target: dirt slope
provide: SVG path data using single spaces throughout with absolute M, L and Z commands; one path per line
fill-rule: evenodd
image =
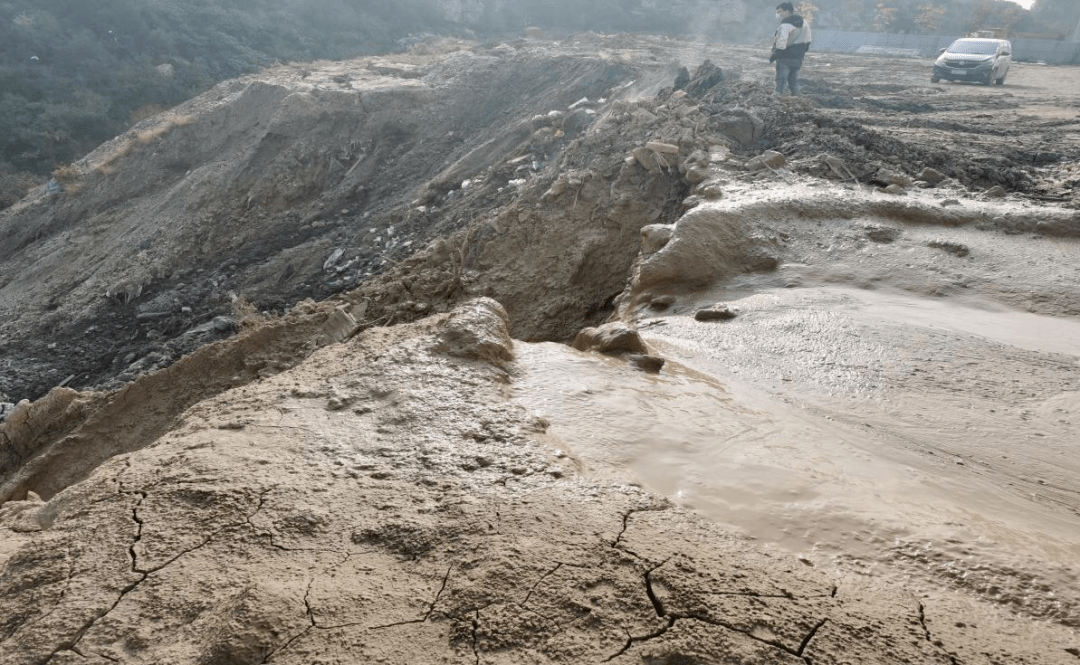
M 983 340 L 908 336 L 834 322 L 847 301 L 814 290 L 838 285 L 978 302 L 1071 322 L 1080 310 L 1073 257 L 1080 230 L 1073 180 L 1080 141 L 1074 121 L 1061 121 L 1054 160 L 1013 160 L 986 171 L 984 145 L 965 153 L 966 134 L 928 144 L 920 130 L 1003 105 L 1034 116 L 1015 132 L 1038 133 L 1068 99 L 1018 91 L 1019 101 L 958 86 L 933 91 L 938 107 L 870 112 L 910 98 L 910 88 L 864 87 L 842 107 L 835 92 L 859 76 L 858 59 L 811 59 L 809 100 L 781 101 L 767 96 L 767 64 L 754 51 L 626 37 L 587 36 L 562 43 L 523 42 L 486 48 L 455 44 L 440 53 L 281 68 L 225 85 L 123 135 L 73 167 L 60 198 L 39 193 L 0 214 L 6 244 L 0 250 L 4 393 L 43 400 L 21 402 L 1 423 L 0 662 L 512 662 L 1073 663 L 1080 654 L 1074 630 L 1080 599 L 1053 580 L 1076 580 L 1075 567 L 991 559 L 957 568 L 969 535 L 956 525 L 944 554 L 897 540 L 895 553 L 881 552 L 888 525 L 858 523 L 878 549 L 791 556 L 739 537 L 644 489 L 667 490 L 588 450 L 590 440 L 558 417 L 536 412 L 520 391 L 546 365 L 519 340 L 563 340 L 610 316 L 649 326 L 648 342 L 718 386 L 748 384 L 817 418 L 889 427 L 857 460 L 902 449 L 916 456 L 946 453 L 979 469 L 975 479 L 937 468 L 940 483 L 987 483 L 1007 494 L 1010 510 L 1055 523 L 1064 558 L 1079 540 L 1071 432 L 1074 351 L 996 352 L 976 370 L 943 361 L 959 348 L 977 357 Z M 975 430 L 954 414 L 977 407 L 1058 418 L 1053 428 Z M 750 296 L 732 327 L 704 329 L 691 320 L 697 308 Z M 995 436 L 1026 444 L 1021 475 L 996 460 Z M 768 406 L 728 403 L 708 416 L 723 429 Z M 784 150 L 786 161 L 755 170 L 746 163 L 769 146 Z M 572 395 L 601 423 L 603 396 L 586 388 Z M 879 356 L 912 370 L 898 381 L 877 371 Z M 615 381 L 630 385 L 643 375 L 620 360 Z M 751 449 L 753 464 L 729 467 L 735 477 L 761 468 L 762 452 Z M 797 445 L 783 432 L 766 438 L 763 449 Z M 802 470 L 825 487 L 821 460 Z M 1008 185 L 1004 199 L 983 192 L 991 184 Z M 850 495 L 874 509 L 881 494 Z M 921 428 L 937 406 L 937 431 Z M 1045 551 L 1022 543 L 1015 557 Z M 776 518 L 763 500 L 759 522 Z M 1041 448 L 1027 438 L 1057 436 Z M 615 440 L 631 441 L 633 422 Z
M 596 483 L 578 475 L 572 462 L 544 442 L 545 425 L 507 397 L 505 386 L 515 368 L 505 315 L 493 301 L 478 301 L 414 325 L 372 330 L 347 343 L 325 347 L 293 369 L 202 402 L 184 414 L 182 423 L 147 448 L 110 458 L 85 481 L 66 488 L 46 503 L 7 503 L 8 522 L 26 542 L 5 561 L 3 663 L 129 662 L 268 663 L 427 662 L 663 662 L 822 663 L 1068 662 L 1061 635 L 956 598 L 933 604 L 853 580 L 850 586 L 787 555 L 770 554 L 631 486 Z M 130 417 L 154 412 L 161 397 L 148 391 Z M 979 628 L 956 633 L 948 616 L 958 612 Z

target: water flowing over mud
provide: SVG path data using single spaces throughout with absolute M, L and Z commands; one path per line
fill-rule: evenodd
M 767 61 L 755 50 L 645 37 L 586 35 L 558 43 L 532 39 L 486 47 L 457 42 L 399 56 L 282 67 L 226 84 L 108 143 L 77 165 L 61 197 L 41 191 L 0 213 L 0 227 L 13 242 L 0 247 L 4 403 L 0 439 L 0 663 L 641 663 L 1074 665 L 1080 657 L 1080 221 L 1075 199 L 1080 125 L 1062 112 L 1080 102 L 1073 69 L 1017 66 L 1004 89 L 927 85 L 926 63 L 812 54 L 804 99 L 771 97 Z M 884 64 L 896 69 L 889 85 L 866 77 Z

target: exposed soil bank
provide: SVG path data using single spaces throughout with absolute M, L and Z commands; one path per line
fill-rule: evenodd
M 404 662 L 1076 663 L 1078 642 L 1077 350 L 1070 336 L 1080 311 L 1077 213 L 1068 200 L 1076 145 L 1070 124 L 1056 162 L 974 170 L 985 154 L 904 134 L 925 112 L 869 114 L 880 95 L 911 96 L 905 88 L 867 93 L 839 109 L 814 86 L 850 84 L 858 59 L 832 79 L 809 68 L 811 99 L 785 103 L 766 96 L 766 64 L 747 50 L 593 35 L 560 45 L 531 42 L 445 54 L 285 68 L 226 85 L 92 154 L 64 198 L 31 197 L 0 216 L 19 242 L 3 249 L 4 390 L 31 396 L 74 374 L 68 386 L 16 407 L 1 424 L 0 652 L 3 662 L 351 663 Z M 636 326 L 663 368 L 550 344 L 610 316 Z M 829 148 L 825 128 L 843 116 L 885 141 Z M 674 59 L 693 66 L 702 53 L 744 65 L 742 72 L 705 67 L 676 93 Z M 1002 104 L 965 86 L 929 91 L 952 104 Z M 771 145 L 788 153 L 763 169 L 750 159 Z M 1002 198 L 982 192 L 994 173 L 1012 190 Z M 492 76 L 522 95 L 485 97 Z M 1016 109 L 1060 103 L 1032 92 Z M 944 178 L 915 186 L 930 166 Z M 320 304 L 300 297 L 342 291 Z M 167 166 L 198 148 L 200 159 Z

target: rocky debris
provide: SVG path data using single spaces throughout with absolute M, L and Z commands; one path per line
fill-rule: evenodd
M 786 164 L 786 160 L 783 154 L 773 150 L 768 150 L 761 154 L 754 157 L 745 163 L 745 169 L 752 172 L 768 169 L 778 169 L 782 167 Z
M 722 304 L 718 304 L 707 308 L 697 310 L 694 316 L 695 320 L 704 322 L 730 320 L 737 317 L 738 313 L 736 309 L 728 305 Z
M 970 253 L 970 248 L 964 244 L 959 242 L 944 240 L 939 240 L 935 239 L 927 242 L 927 246 L 933 248 L 940 249 L 958 257 L 967 257 Z
M 912 186 L 913 182 L 912 178 L 900 173 L 886 169 L 881 169 L 874 177 L 871 182 L 876 184 L 880 184 L 885 187 L 895 185 L 901 188 Z
M 642 252 L 647 256 L 652 254 L 663 248 L 670 240 L 674 232 L 674 225 L 668 224 L 652 224 L 644 226 L 641 230 L 642 242 Z
M 339 343 L 350 337 L 361 328 L 356 319 L 351 311 L 351 307 L 345 306 L 338 306 L 331 314 L 324 325 L 324 334 L 331 343 Z
M 958 206 L 962 203 L 957 199 L 953 198 L 949 198 L 941 201 L 939 205 L 943 207 L 954 206 Z
M 905 195 L 906 193 L 903 186 L 898 184 L 893 183 L 879 189 L 881 192 L 893 195 Z
M 770 239 L 752 234 L 742 221 L 740 214 L 727 211 L 712 203 L 706 203 L 691 210 L 681 217 L 675 225 L 670 239 L 661 249 L 649 255 L 643 255 L 634 270 L 630 289 L 637 293 L 644 292 L 655 286 L 699 286 L 711 283 L 723 277 L 750 271 L 767 271 L 775 268 L 779 262 Z
M 0 402 L 0 422 L 6 419 L 10 414 L 14 412 L 16 405 L 10 402 Z
M 864 226 L 867 238 L 875 242 L 882 243 L 891 243 L 895 241 L 902 235 L 903 231 L 898 227 L 875 224 L 869 224 Z
M 580 351 L 594 351 L 602 353 L 632 353 L 647 354 L 647 348 L 636 328 L 617 322 L 610 322 L 597 327 L 591 327 L 581 330 L 575 337 L 571 346 Z
M 999 185 L 994 186 L 989 188 L 983 192 L 986 197 L 993 198 L 1002 198 L 1007 195 L 1007 191 L 1003 187 Z
M 823 154 L 818 157 L 820 161 L 829 167 L 834 176 L 844 179 L 856 180 L 856 177 L 850 170 L 843 160 L 831 155 Z
M 677 302 L 677 298 L 672 295 L 662 295 L 648 298 L 647 299 L 649 307 L 655 310 L 662 310 L 667 308 Z
M 461 305 L 443 319 L 438 319 L 438 343 L 434 349 L 452 356 L 485 362 L 502 368 L 513 359 L 513 342 L 509 333 L 509 320 L 505 311 L 499 303 L 488 298 L 479 298 Z
M 16 533 L 38 532 L 50 528 L 56 517 L 55 507 L 49 506 L 33 491 L 28 491 L 25 500 L 9 500 L 0 505 L 0 524 Z
M 944 174 L 937 170 L 930 167 L 924 167 L 916 176 L 916 180 L 925 182 L 931 185 L 936 185 L 941 183 L 946 177 Z
M 698 66 L 692 78 L 684 67 L 675 80 L 674 90 L 683 91 L 694 98 L 702 98 L 714 91 L 725 79 L 723 70 L 707 58 Z
M 662 368 L 665 363 L 664 359 L 657 356 L 645 354 L 628 354 L 625 359 L 633 366 L 648 373 L 658 373 Z

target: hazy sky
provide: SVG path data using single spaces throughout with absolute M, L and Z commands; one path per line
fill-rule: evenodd
M 1035 0 L 1011 0 L 1017 4 L 1018 4 L 1026 9 L 1030 9 Z

